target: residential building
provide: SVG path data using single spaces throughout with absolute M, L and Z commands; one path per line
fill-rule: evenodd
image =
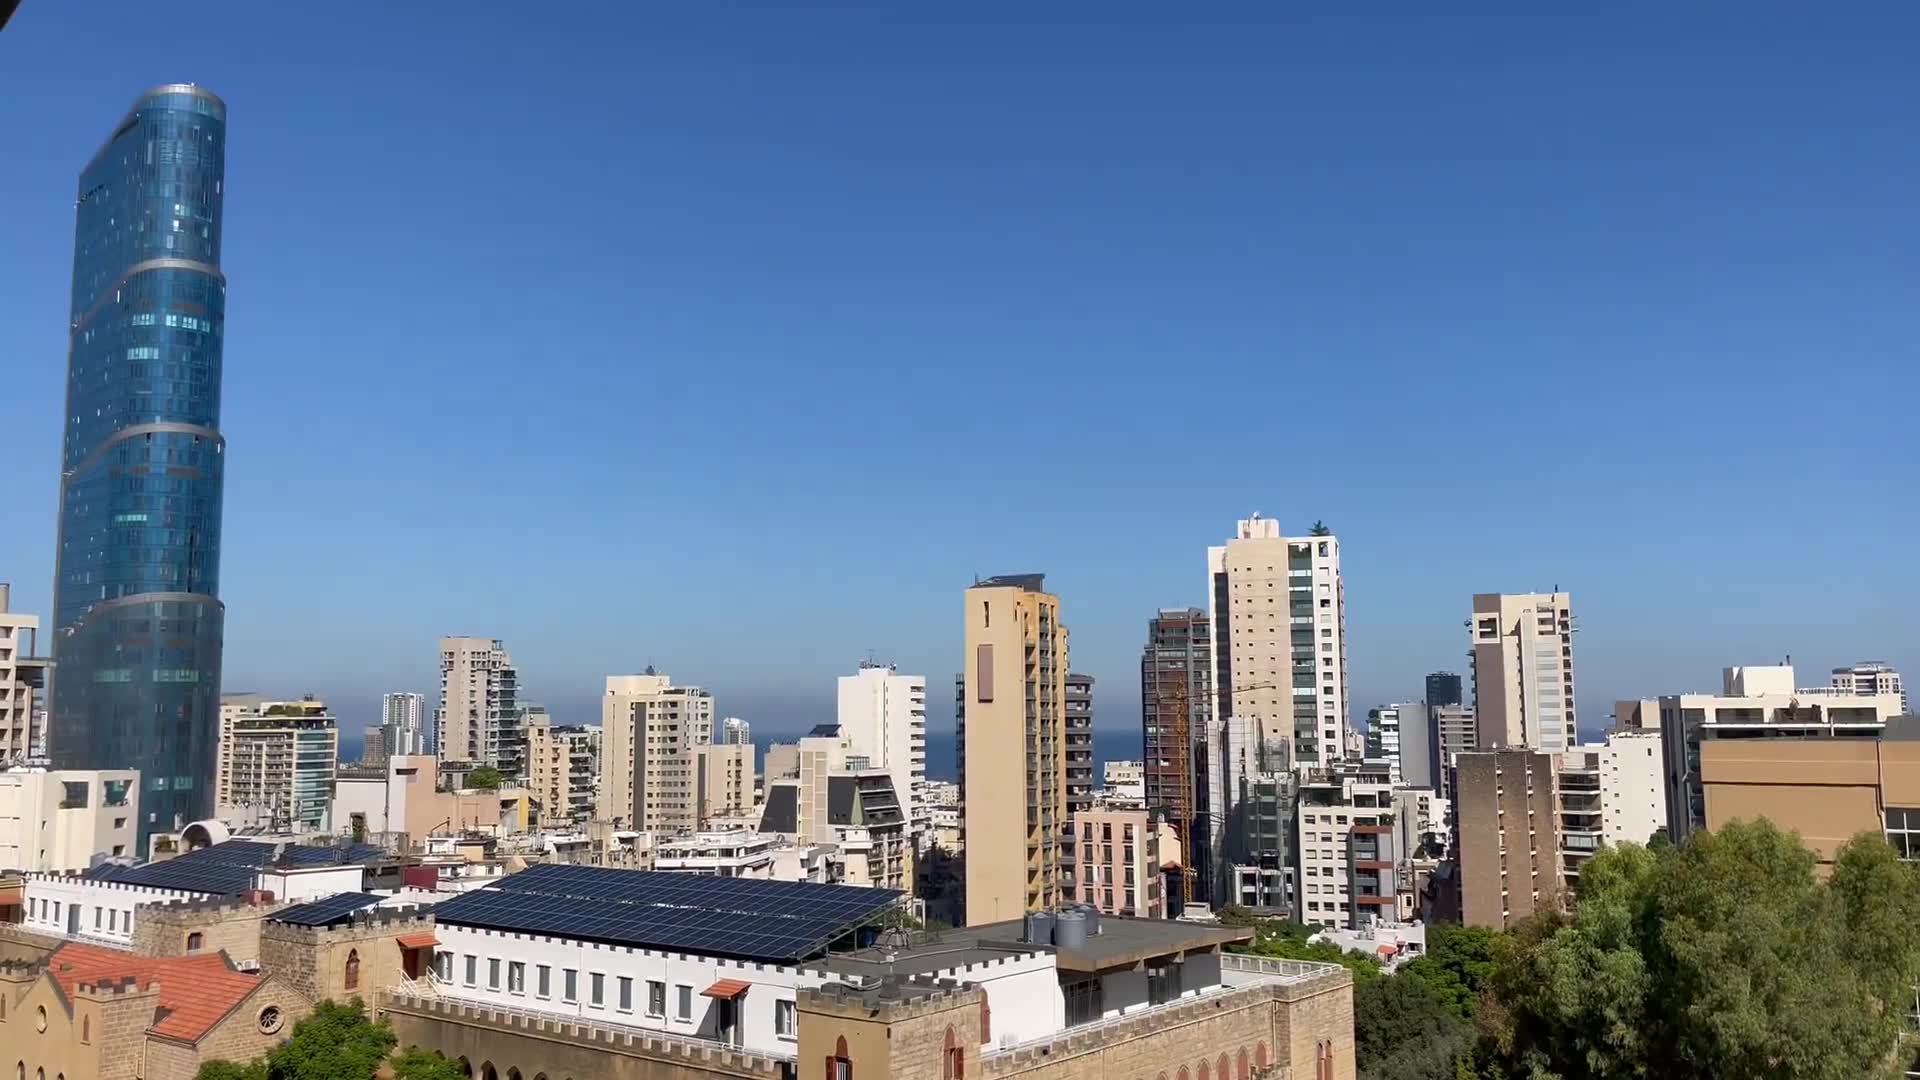
M 1398 870 L 1406 853 L 1396 847 L 1394 788 L 1384 773 L 1370 767 L 1317 772 L 1299 784 L 1296 850 L 1300 869 L 1298 919 L 1305 924 L 1345 930 L 1400 918 L 1401 904 Z M 1412 904 L 1410 892 L 1404 904 L 1410 915 Z
M 225 443 L 218 429 L 226 291 L 220 259 L 227 106 L 203 87 L 173 83 L 142 94 L 81 172 L 79 179 L 54 597 L 50 753 L 54 767 L 72 770 L 120 769 L 137 763 L 143 779 L 141 838 L 205 817 L 212 810 L 224 611 L 218 595 Z
M 1392 707 L 1397 713 L 1398 760 L 1401 782 L 1411 787 L 1439 790 L 1438 765 L 1434 742 L 1435 734 L 1430 716 L 1431 708 L 1423 703 L 1405 703 Z
M 732 745 L 750 745 L 752 741 L 750 722 L 738 717 L 725 717 L 716 732 L 714 741 L 719 744 Z
M 1426 676 L 1424 702 L 1428 706 L 1459 706 L 1464 704 L 1463 680 L 1461 676 L 1454 672 L 1433 672 Z
M 1403 765 L 1403 711 L 1421 707 L 1402 705 L 1386 705 L 1369 710 L 1364 755 L 1367 760 L 1381 762 L 1386 765 L 1391 784 L 1408 783 Z M 1423 723 L 1415 726 L 1424 727 Z
M 1718 829 L 1734 821 L 1766 818 L 1782 829 L 1794 832 L 1816 853 L 1822 873 L 1829 871 L 1841 845 L 1863 832 L 1883 833 L 1904 861 L 1920 861 L 1920 720 L 1904 715 L 1879 734 L 1866 737 L 1787 736 L 1762 739 L 1715 739 L 1698 747 L 1705 829 Z
M 1678 694 L 1659 697 L 1656 704 L 1664 754 L 1669 836 L 1680 843 L 1705 823 L 1705 808 L 1699 770 L 1701 746 L 1708 741 L 1726 739 L 1814 738 L 1869 739 L 1882 734 L 1891 719 L 1901 713 L 1902 699 L 1898 692 L 1864 696 L 1851 689 L 1828 687 L 1795 689 L 1795 673 L 1791 665 L 1749 666 L 1724 668 L 1721 694 Z M 1621 703 L 1615 712 L 1644 713 L 1644 702 Z
M 1060 848 L 1066 827 L 1066 682 L 1069 669 L 1068 631 L 1061 618 L 1059 597 L 1045 591 L 1043 574 L 1026 574 L 989 578 L 964 591 L 965 660 L 958 734 L 966 853 L 966 917 L 970 925 L 1004 921 L 1029 910 L 1049 909 L 1067 899 Z
M 360 765 L 372 768 L 384 768 L 388 759 L 392 756 L 387 744 L 388 729 L 383 726 L 372 726 L 364 729 Z
M 843 879 L 846 883 L 906 891 L 914 882 L 914 848 L 903 809 L 893 788 L 891 774 L 884 770 L 869 769 L 834 772 L 828 779 L 827 825 L 832 829 L 832 840 L 840 849 L 844 865 Z
M 1115 760 L 1104 761 L 1102 768 L 1103 788 L 1108 799 L 1117 803 L 1132 803 L 1145 805 L 1145 763 L 1139 760 Z
M 382 728 L 386 733 L 386 750 L 391 755 L 414 756 L 435 753 L 435 748 L 426 722 L 424 695 L 412 692 L 390 692 L 382 695 Z
M 694 831 L 698 827 L 694 748 L 713 744 L 714 712 L 712 694 L 699 687 L 673 685 L 670 678 L 649 668 L 643 675 L 608 676 L 603 702 L 599 818 L 634 829 L 666 833 Z
M 708 829 L 716 817 L 744 814 L 752 809 L 755 785 L 754 749 L 751 743 L 694 746 L 695 817 L 697 828 Z
M 1471 672 L 1478 750 L 1533 749 L 1555 754 L 1578 742 L 1573 653 L 1574 618 L 1569 593 L 1557 591 L 1547 594 L 1475 594 L 1469 623 Z
M 914 834 L 925 832 L 930 826 L 926 789 L 926 677 L 900 674 L 894 665 L 862 660 L 855 674 L 838 677 L 837 723 L 841 733 L 849 741 L 852 752 L 866 757 L 872 767 L 884 769 L 892 776 Z
M 385 770 L 341 770 L 337 775 L 329 816 L 337 833 L 357 840 L 384 843 L 401 850 L 422 844 L 428 837 L 473 834 L 498 837 L 528 833 L 539 828 L 542 797 L 528 788 L 510 785 L 497 789 L 443 788 L 439 759 L 432 756 L 390 756 Z
M 1208 550 L 1213 715 L 1205 730 L 1209 865 L 1223 869 L 1266 858 L 1236 846 L 1238 823 L 1247 815 L 1239 800 L 1258 776 L 1334 761 L 1345 755 L 1348 715 L 1344 590 L 1337 537 L 1318 525 L 1306 537 L 1284 537 L 1276 521 L 1257 516 L 1238 522 L 1235 538 Z
M 1425 708 L 1427 755 L 1432 784 L 1442 797 L 1452 798 L 1452 773 L 1453 763 L 1458 754 L 1476 749 L 1478 742 L 1477 720 L 1471 707 L 1455 705 L 1431 706 Z
M 1094 777 L 1093 721 L 1093 676 L 1070 672 L 1067 677 L 1065 702 L 1066 802 L 1069 817 L 1092 808 L 1093 803 Z
M 1099 934 L 1087 933 L 1076 912 L 1066 930 L 1032 933 L 1020 919 L 937 934 L 888 930 L 872 947 L 856 947 L 855 927 L 885 921 L 899 897 L 889 890 L 560 866 L 540 866 L 440 904 L 433 913 L 439 945 L 429 986 L 393 986 L 383 997 L 382 1011 L 402 1043 L 440 1050 L 480 1075 L 649 1076 L 688 1071 L 687 1060 L 703 1054 L 742 1076 L 795 1075 L 824 1061 L 830 1076 L 936 1080 L 1019 1071 L 1039 1078 L 1104 1075 L 1115 1059 L 1147 1077 L 1207 1063 L 1209 1073 L 1354 1079 L 1350 972 L 1332 965 L 1225 955 L 1221 946 L 1250 939 L 1251 931 L 1171 921 L 1102 917 Z M 573 936 L 527 920 L 554 917 L 580 929 Z M 564 1025 L 575 1037 L 557 1040 L 540 1033 Z M 502 904 L 502 894 L 535 902 Z
M 1454 859 L 1458 864 L 1461 920 L 1468 925 L 1507 930 L 1530 916 L 1560 909 L 1563 895 L 1555 755 L 1535 751 L 1514 749 L 1461 753 L 1456 760 Z
M 91 867 L 94 857 L 125 858 L 138 857 L 139 775 L 135 770 L 55 771 L 39 767 L 13 767 L 0 772 L 0 866 L 13 870 L 78 873 Z
M 1151 811 L 1144 810 L 1089 810 L 1075 814 L 1072 825 L 1078 845 L 1075 899 L 1109 915 L 1155 919 L 1169 917 L 1162 872 L 1168 861 L 1178 865 L 1179 855 L 1169 826 Z
M 252 712 L 222 710 L 214 785 L 219 816 L 229 821 L 258 825 L 278 830 L 329 831 L 329 809 L 338 762 L 339 728 L 324 702 L 308 697 L 298 701 L 263 701 L 250 706 Z
M 1579 870 L 1600 846 L 1628 842 L 1644 845 L 1667 828 L 1666 790 L 1660 732 L 1631 729 L 1611 732 L 1602 743 L 1574 747 L 1563 754 L 1557 779 L 1564 883 L 1570 890 L 1577 881 Z
M 555 726 L 544 706 L 532 705 L 525 708 L 525 730 L 527 734 L 527 786 L 541 806 L 541 818 L 549 823 L 584 822 L 593 819 L 596 806 L 595 784 L 599 769 L 599 729 L 585 726 Z
M 1143 759 L 1142 795 L 1146 808 L 1163 813 L 1180 836 L 1193 900 L 1206 901 L 1213 895 L 1213 870 L 1206 822 L 1208 781 L 1206 775 L 1205 733 L 1212 716 L 1213 656 L 1210 616 L 1204 608 L 1161 608 L 1149 622 L 1141 660 Z
M 1241 779 L 1235 803 L 1236 813 L 1229 836 L 1232 847 L 1243 855 L 1224 869 L 1227 879 L 1222 895 L 1226 901 L 1266 914 L 1293 918 L 1300 909 L 1296 829 L 1298 818 L 1299 774 L 1285 771 Z
M 658 842 L 652 868 L 658 871 L 716 876 L 776 880 L 774 854 L 779 837 L 746 829 L 699 831 L 689 835 L 662 839 Z
M 44 715 L 38 697 L 39 690 L 45 685 L 48 661 L 38 654 L 38 617 L 10 611 L 10 585 L 0 581 L 0 765 L 20 765 L 43 760 L 46 755 Z
M 1901 703 L 1901 714 L 1908 713 L 1908 700 L 1900 674 L 1884 661 L 1861 661 L 1850 666 L 1833 669 L 1830 685 L 1835 689 L 1863 696 L 1899 695 Z M 0 602 L 0 611 L 4 611 L 4 604 Z
M 518 703 L 517 671 L 500 638 L 447 636 L 440 639 L 441 669 L 440 704 L 435 714 L 438 758 L 450 762 L 470 762 L 491 766 L 510 776 L 522 776 L 525 768 L 525 736 L 522 713 Z

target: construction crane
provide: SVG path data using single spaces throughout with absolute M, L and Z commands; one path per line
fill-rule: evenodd
M 1192 666 L 1183 666 L 1171 685 L 1159 684 L 1157 688 L 1161 717 L 1165 716 L 1165 706 L 1171 704 L 1173 733 L 1172 744 L 1179 749 L 1174 769 L 1175 791 L 1171 809 L 1175 816 L 1176 832 L 1181 841 L 1183 862 L 1178 899 L 1181 913 L 1192 898 L 1192 877 L 1194 869 L 1196 845 L 1199 841 L 1194 804 L 1193 768 L 1194 748 L 1192 737 L 1193 724 L 1189 683 L 1192 678 Z M 1247 693 L 1280 688 L 1279 684 L 1268 682 L 1229 689 L 1228 698 Z

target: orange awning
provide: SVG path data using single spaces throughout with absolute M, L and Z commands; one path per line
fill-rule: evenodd
M 703 991 L 701 995 L 713 998 L 727 1000 L 734 1000 L 750 990 L 751 984 L 745 981 L 730 979 L 720 979 Z
M 400 947 L 410 949 L 432 948 L 438 944 L 436 936 L 430 932 L 418 932 L 398 936 L 396 940 Z

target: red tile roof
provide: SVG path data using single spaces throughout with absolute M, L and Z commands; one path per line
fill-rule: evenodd
M 131 976 L 142 989 L 159 982 L 160 999 L 150 1033 L 195 1043 L 259 987 L 262 978 L 234 970 L 220 951 L 177 957 L 150 957 L 88 945 L 66 942 L 49 957 L 46 965 L 70 1000 L 80 984 L 115 984 Z

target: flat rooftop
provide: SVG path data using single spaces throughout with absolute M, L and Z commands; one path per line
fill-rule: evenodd
M 1085 947 L 1071 950 L 1049 944 L 1022 942 L 1023 921 L 1014 920 L 929 934 L 914 934 L 911 943 L 889 948 L 882 944 L 850 952 L 832 953 L 812 965 L 837 974 L 878 977 L 924 975 L 997 959 L 1040 952 L 1054 954 L 1059 970 L 1088 973 L 1129 967 L 1147 960 L 1184 957 L 1187 953 L 1215 951 L 1226 945 L 1253 940 L 1252 928 L 1231 928 L 1168 920 L 1101 917 L 1099 934 L 1089 934 Z

